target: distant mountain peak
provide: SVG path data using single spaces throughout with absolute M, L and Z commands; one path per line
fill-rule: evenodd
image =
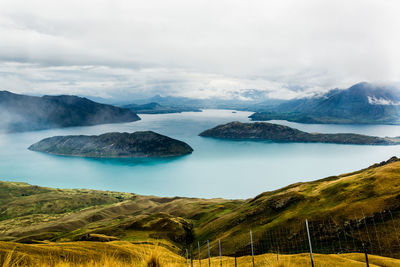
M 333 89 L 321 96 L 310 98 L 297 99 L 286 102 L 267 112 L 260 112 L 251 116 L 252 120 L 263 120 L 280 119 L 299 122 L 314 123 L 345 123 L 368 124 L 395 124 L 400 123 L 400 89 L 392 85 L 376 84 L 365 82 L 361 82 L 351 86 L 347 89 Z

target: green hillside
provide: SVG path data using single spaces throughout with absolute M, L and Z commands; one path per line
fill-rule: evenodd
M 224 254 L 231 255 L 241 249 L 234 244 L 245 244 L 248 239 L 248 230 L 252 229 L 256 244 L 261 241 L 264 232 L 285 228 L 294 236 L 306 218 L 314 222 L 328 222 L 334 225 L 345 222 L 349 225 L 364 220 L 366 224 L 378 214 L 386 214 L 389 209 L 395 220 L 385 215 L 378 218 L 381 224 L 377 225 L 380 239 L 389 246 L 395 243 L 399 233 L 391 231 L 392 225 L 398 225 L 399 219 L 396 212 L 400 207 L 400 160 L 392 157 L 389 161 L 374 165 L 363 170 L 310 182 L 294 184 L 278 190 L 266 192 L 248 200 L 205 199 L 189 198 L 168 198 L 138 195 L 127 193 L 78 189 L 74 190 L 43 188 L 22 183 L 0 182 L 0 240 L 27 243 L 35 243 L 45 240 L 56 242 L 65 241 L 102 241 L 121 240 L 139 243 L 153 241 L 161 242 L 167 247 L 176 252 L 200 241 L 210 240 L 211 247 L 215 248 L 218 239 L 230 241 L 224 243 Z M 392 246 L 394 256 L 399 257 L 399 247 Z M 366 229 L 359 228 L 358 232 L 361 239 Z M 329 239 L 328 232 L 323 234 Z

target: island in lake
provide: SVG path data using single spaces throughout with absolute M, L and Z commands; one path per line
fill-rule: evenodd
M 321 133 L 308 133 L 286 126 L 262 122 L 250 123 L 232 122 L 227 124 L 217 126 L 201 133 L 200 136 L 227 139 L 262 140 L 268 140 L 278 142 L 286 142 L 325 143 L 346 144 L 369 145 L 400 145 L 400 137 L 388 138 L 390 137 L 379 137 L 348 133 L 323 134 Z
M 190 154 L 193 150 L 189 145 L 181 141 L 150 131 L 140 131 L 132 133 L 121 133 L 115 132 L 94 136 L 79 135 L 73 136 L 57 136 L 44 139 L 30 146 L 29 150 L 61 155 L 86 157 L 105 158 L 143 157 L 169 157 Z

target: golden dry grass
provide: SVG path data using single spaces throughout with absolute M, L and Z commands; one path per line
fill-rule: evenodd
M 171 266 L 184 267 L 189 265 L 186 259 L 157 244 L 134 244 L 118 241 L 120 242 L 78 242 L 58 243 L 36 244 L 21 244 L 9 242 L 0 242 L 0 266 L 5 267 L 28 266 L 59 267 L 112 267 L 116 266 L 125 267 L 131 266 L 146 267 L 173 267 Z M 265 254 L 255 256 L 255 266 L 287 267 L 302 266 L 310 266 L 310 258 L 308 253 L 289 255 Z M 365 266 L 365 258 L 364 254 L 355 253 L 347 254 L 333 255 L 315 254 L 314 257 L 315 266 L 336 266 L 340 267 L 355 266 Z M 387 266 L 389 267 L 400 266 L 400 260 L 377 256 L 369 255 L 370 266 Z M 237 266 L 246 267 L 252 267 L 252 256 L 237 257 Z M 235 258 L 223 256 L 222 259 L 222 267 L 228 267 L 235 266 Z M 220 266 L 220 257 L 213 257 L 211 260 L 211 266 Z M 208 259 L 201 259 L 201 266 L 208 266 Z M 193 260 L 193 267 L 200 267 L 198 260 Z
M 9 242 L 0 242 L 0 266 L 6 267 L 13 266 L 24 266 L 65 267 L 69 266 L 78 267 L 95 266 L 93 267 L 118 266 L 124 267 L 127 266 L 167 266 L 182 266 L 184 259 L 178 255 L 161 246 L 154 244 L 133 244 L 121 241 L 119 242 L 77 242 L 59 243 L 37 244 L 21 244 Z M 159 265 L 147 265 L 151 261 L 155 262 Z
M 305 253 L 300 254 L 288 255 L 266 254 L 254 256 L 255 266 L 287 267 L 307 266 L 311 266 L 309 254 Z M 314 267 L 331 266 L 344 267 L 353 266 L 366 267 L 364 254 L 356 253 L 350 254 L 332 255 L 318 254 L 314 255 Z M 377 256 L 369 255 L 370 267 L 383 266 L 391 267 L 400 266 L 400 260 Z M 252 256 L 237 257 L 237 266 L 244 267 L 252 267 Z M 235 267 L 235 258 L 231 257 L 222 257 L 222 267 Z M 219 257 L 211 258 L 211 266 L 221 266 Z M 201 266 L 208 266 L 208 259 L 203 259 L 201 262 Z M 193 263 L 193 267 L 199 267 L 200 265 L 197 259 Z

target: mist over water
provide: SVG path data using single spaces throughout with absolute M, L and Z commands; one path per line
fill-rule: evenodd
M 229 110 L 207 110 L 203 112 L 189 112 L 177 114 L 141 115 L 142 120 L 128 123 L 46 130 L 33 132 L 0 134 L 0 179 L 8 181 L 20 181 L 42 186 L 65 188 L 86 188 L 130 192 L 149 195 L 170 196 L 245 198 L 253 197 L 262 192 L 273 190 L 292 183 L 312 180 L 356 170 L 387 159 L 393 156 L 400 156 L 400 146 L 371 146 L 349 145 L 257 142 L 243 141 L 228 141 L 199 137 L 199 133 L 218 124 L 234 121 L 248 121 L 249 112 L 233 112 Z M 193 154 L 177 158 L 159 159 L 94 159 L 50 155 L 26 150 L 30 145 L 44 138 L 57 135 L 83 134 L 88 135 L 110 132 L 133 132 L 140 130 L 151 130 L 187 142 L 194 150 Z M 400 136 L 400 126 L 386 125 L 316 125 L 293 123 L 278 121 L 281 123 L 304 131 L 329 133 L 348 132 L 381 136 Z

